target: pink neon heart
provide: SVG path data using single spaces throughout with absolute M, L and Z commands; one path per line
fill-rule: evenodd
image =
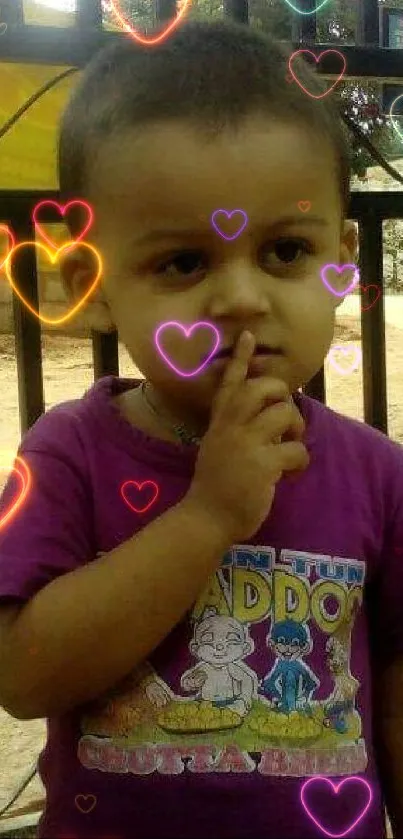
M 355 264 L 344 264 L 340 266 L 332 263 L 330 264 L 326 264 L 321 270 L 321 277 L 322 281 L 326 286 L 335 296 L 342 297 L 344 296 L 356 286 L 360 279 L 359 270 Z M 348 269 L 354 269 L 354 274 L 352 282 L 346 289 L 341 292 L 336 291 L 327 280 L 325 276 L 329 269 L 334 269 L 339 275 Z
M 214 228 L 218 234 L 222 236 L 225 240 L 231 241 L 238 237 L 243 231 L 248 223 L 248 219 L 247 215 L 244 211 L 240 209 L 236 209 L 230 212 L 223 209 L 219 209 L 213 212 L 211 221 Z M 216 222 L 215 217 L 219 214 L 224 214 L 229 220 L 235 214 L 239 214 L 243 217 L 243 222 L 239 229 L 233 235 L 229 236 L 222 231 L 219 227 L 218 222 Z
M 84 206 L 88 213 L 88 220 L 82 232 L 78 235 L 74 241 L 78 242 L 83 239 L 93 222 L 93 212 L 90 206 L 86 201 L 78 200 L 73 200 L 64 205 L 52 200 L 43 200 L 36 205 L 33 214 L 33 219 L 36 229 L 43 239 L 54 248 L 58 249 L 59 245 L 49 238 L 43 229 L 41 224 L 37 219 L 38 212 L 46 205 L 53 205 L 58 209 L 63 217 L 65 216 L 67 211 L 74 205 L 80 205 Z
M 338 839 L 345 836 L 352 831 L 355 826 L 361 821 L 368 810 L 372 800 L 372 791 L 369 783 L 363 778 L 356 776 L 351 776 L 347 777 L 337 784 L 332 782 L 330 779 L 324 776 L 317 776 L 309 779 L 303 784 L 300 794 L 302 806 L 309 817 L 314 823 L 325 835 L 334 839 Z M 365 788 L 367 800 L 364 807 L 362 806 L 356 818 L 346 829 L 341 832 L 331 832 L 326 826 L 325 828 L 317 815 L 316 817 L 312 811 L 312 802 L 310 807 L 306 801 L 306 792 L 315 785 L 322 784 L 326 784 L 331 787 L 333 795 L 338 795 L 342 787 L 348 784 L 352 785 L 353 783 Z M 344 809 L 340 800 L 340 810 Z
M 346 347 L 342 345 L 336 345 L 330 349 L 328 356 L 329 362 L 341 373 L 346 374 L 350 373 L 359 366 L 361 359 L 361 348 L 357 346 L 351 347 Z M 334 354 L 337 350 L 345 355 L 351 352 L 353 349 L 355 353 L 355 359 L 349 369 L 344 369 L 337 363 L 333 357 Z
M 320 99 L 328 95 L 342 78 L 346 69 L 346 60 L 343 54 L 339 51 L 335 49 L 327 49 L 320 53 L 318 57 L 311 50 L 301 49 L 296 51 L 290 56 L 289 63 L 289 70 L 294 79 L 303 91 L 313 98 Z M 318 95 L 311 94 L 298 79 L 291 66 L 292 61 L 300 54 L 307 53 L 312 56 L 317 64 L 325 54 L 331 52 L 335 52 L 342 59 L 344 66 L 339 76 L 328 90 Z
M 195 375 L 203 370 L 217 350 L 220 342 L 220 337 L 217 328 L 212 324 L 208 322 L 198 322 L 187 328 L 182 323 L 170 321 L 160 325 L 155 334 L 155 342 L 159 353 L 169 366 L 179 375 L 185 377 L 190 377 Z M 194 329 L 201 327 L 205 327 L 213 331 L 215 335 L 215 345 L 207 357 L 197 369 L 191 372 L 184 372 L 175 366 L 166 354 L 160 344 L 159 339 L 160 333 L 165 329 L 171 327 L 175 327 L 180 329 L 188 339 Z

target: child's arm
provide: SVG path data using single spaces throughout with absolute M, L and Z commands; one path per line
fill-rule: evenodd
M 231 535 L 218 519 L 186 497 L 179 503 L 114 550 L 76 570 L 58 577 L 36 594 L 23 608 L 15 620 L 0 629 L 0 702 L 10 714 L 20 719 L 31 719 L 59 715 L 98 696 L 126 675 L 159 644 L 195 601 L 203 586 L 219 565 L 225 552 L 231 545 Z M 33 646 L 37 651 L 34 656 L 30 651 Z
M 374 716 L 376 731 L 376 742 L 378 763 L 381 775 L 381 783 L 394 836 L 398 839 L 403 836 L 403 658 L 400 658 L 386 669 L 379 680 L 375 690 Z

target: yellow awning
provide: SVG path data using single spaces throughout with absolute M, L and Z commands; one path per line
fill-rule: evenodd
M 42 96 L 19 120 L 0 141 L 0 189 L 57 189 L 56 162 L 56 145 L 58 121 L 69 95 L 70 90 L 77 84 L 80 74 L 78 72 L 60 83 Z M 0 62 L 0 125 L 4 124 L 38 89 L 55 76 L 67 69 L 66 66 L 20 64 Z M 73 13 L 63 13 L 30 0 L 24 2 L 25 21 L 28 24 L 33 24 L 63 27 L 72 27 Z M 111 30 L 116 28 L 108 25 Z

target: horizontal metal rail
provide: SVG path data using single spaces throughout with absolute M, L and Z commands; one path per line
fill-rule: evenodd
M 8 28 L 0 40 L 0 61 L 83 68 L 100 49 L 113 42 L 127 40 L 127 35 L 121 32 L 115 33 L 96 28 L 80 29 L 76 27 L 62 28 L 32 25 L 22 25 Z M 403 67 L 402 50 L 376 47 L 329 44 L 309 44 L 293 41 L 293 50 L 308 48 L 317 56 L 325 50 L 331 49 L 341 51 L 346 58 L 346 71 L 343 77 L 345 80 L 362 78 L 371 81 L 386 80 L 390 83 L 402 84 Z M 340 75 L 340 59 L 334 51 L 323 57 L 317 67 L 317 72 L 327 77 Z
M 360 252 L 359 270 L 364 283 L 378 286 L 384 291 L 383 267 L 382 222 L 387 219 L 403 218 L 403 192 L 353 192 L 350 197 L 349 218 L 358 221 Z M 35 422 L 44 410 L 41 345 L 41 324 L 13 294 L 16 352 L 18 374 L 20 425 L 22 434 Z M 384 307 L 382 293 L 376 306 L 365 312 L 361 310 L 363 349 L 364 416 L 367 423 L 387 433 L 387 405 Z M 0 191 L 0 222 L 9 224 L 19 240 L 29 240 L 34 235 L 31 220 L 33 209 L 39 200 L 50 199 L 59 201 L 59 192 L 25 191 L 14 192 Z M 107 334 L 92 332 L 94 380 L 106 375 L 119 375 L 118 336 L 116 332 Z M 36 308 L 38 299 L 38 279 L 35 261 L 32 253 L 22 257 L 16 268 L 24 295 Z M 305 392 L 322 402 L 326 402 L 324 368 L 306 385 Z M 43 210 L 43 222 L 56 223 L 60 220 L 55 209 L 51 207 Z

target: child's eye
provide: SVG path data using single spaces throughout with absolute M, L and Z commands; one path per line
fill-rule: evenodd
M 198 271 L 205 267 L 204 257 L 200 251 L 184 251 L 171 257 L 158 264 L 156 272 L 158 274 L 165 274 L 169 277 L 177 277 L 179 274 L 188 275 Z
M 276 241 L 275 244 L 270 246 L 270 250 L 273 250 L 277 258 L 282 262 L 286 264 L 294 262 L 298 254 L 302 252 L 305 254 L 313 254 L 314 249 L 311 243 L 305 239 L 291 238 L 284 238 Z

